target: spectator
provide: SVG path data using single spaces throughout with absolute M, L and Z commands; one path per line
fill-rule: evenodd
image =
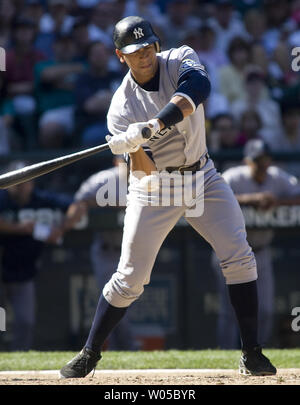
M 258 139 L 262 139 L 261 133 L 262 123 L 261 119 L 258 113 L 254 110 L 246 110 L 239 116 L 239 145 L 244 146 L 249 140 Z
M 216 92 L 212 92 L 208 98 L 203 104 L 205 109 L 207 119 L 212 120 L 216 116 L 222 114 L 226 114 L 230 112 L 230 106 L 226 98 L 220 93 Z
M 126 3 L 124 12 L 123 17 L 131 16 L 136 15 L 150 21 L 154 26 L 156 25 L 160 26 L 163 22 L 163 16 L 157 3 L 155 0 L 128 0 Z
M 71 7 L 72 3 L 71 0 L 49 0 L 47 2 L 48 8 L 47 12 L 43 14 L 39 21 L 39 31 L 36 40 L 36 47 L 43 50 L 46 54 L 48 59 L 52 59 L 54 57 L 53 50 L 53 44 L 55 40 L 56 35 L 65 35 L 70 33 L 72 26 L 74 22 L 74 17 L 70 15 Z
M 108 65 L 110 53 L 106 46 L 97 40 L 90 45 L 88 54 L 89 70 L 78 76 L 75 87 L 76 109 L 76 125 L 81 134 L 81 139 L 82 145 L 87 147 L 96 145 L 104 141 L 108 131 L 106 124 L 106 116 L 111 100 L 111 98 L 122 79 L 120 75 L 110 70 Z
M 242 99 L 246 97 L 245 82 L 245 68 L 249 65 L 250 61 L 250 52 L 251 48 L 249 43 L 243 39 L 239 37 L 235 37 L 230 43 L 227 52 L 229 60 L 229 64 L 219 69 L 220 90 L 222 94 L 226 96 L 229 102 L 232 103 L 237 100 Z
M 64 195 L 38 190 L 34 185 L 33 180 L 4 190 L 0 190 L 0 227 L 1 243 L 3 250 L 1 261 L 2 279 L 7 300 L 13 310 L 13 333 L 11 345 L 11 350 L 28 350 L 32 348 L 35 323 L 35 278 L 38 271 L 38 262 L 45 244 L 58 242 L 61 232 L 62 223 L 57 221 L 59 212 L 62 221 L 62 215 L 71 203 L 72 199 Z M 26 162 L 14 162 L 9 165 L 8 171 L 15 170 L 26 166 Z M 47 208 L 47 216 L 43 215 Z
M 237 199 L 241 206 L 250 206 L 262 211 L 267 211 L 279 205 L 296 205 L 300 203 L 300 186 L 295 177 L 271 164 L 270 150 L 264 142 L 260 140 L 247 142 L 244 151 L 246 165 L 240 165 L 224 172 L 223 176 L 225 180 L 231 187 Z M 273 325 L 274 307 L 274 278 L 272 260 L 270 248 L 275 232 L 271 229 L 247 229 L 247 238 L 253 249 L 256 258 L 258 277 L 257 283 L 259 300 L 258 317 L 260 335 L 258 340 L 264 345 L 269 344 Z M 218 346 L 222 349 L 239 349 L 240 345 L 237 329 L 237 324 L 227 292 L 224 288 L 224 282 L 217 258 L 213 255 L 212 263 L 216 274 L 218 290 L 220 295 L 220 309 L 217 326 Z
M 258 113 L 261 121 L 261 128 L 260 130 L 261 134 L 267 142 L 271 142 L 274 136 L 276 136 L 282 131 L 281 112 L 278 103 L 270 98 L 268 89 L 266 85 L 266 78 L 263 72 L 258 67 L 252 66 L 247 71 L 245 75 L 245 92 L 244 97 L 237 100 L 231 104 L 232 112 L 238 121 L 241 117 L 242 113 L 248 110 L 253 110 Z
M 285 27 L 286 22 L 287 23 L 290 12 L 290 2 L 285 0 L 264 0 L 263 5 L 263 11 L 266 17 L 267 27 L 264 35 L 265 41 L 265 46 L 268 54 L 272 54 L 282 37 L 282 31 Z
M 109 48 L 113 49 L 112 35 L 113 25 L 114 7 L 112 2 L 108 1 L 101 1 L 92 9 L 91 20 L 90 24 L 88 28 L 89 32 L 89 37 L 90 41 L 100 41 L 104 43 Z
M 258 9 L 252 8 L 245 15 L 244 21 L 247 32 L 248 39 L 251 44 L 251 57 L 255 64 L 260 67 L 263 71 L 266 76 L 269 72 L 269 58 L 272 56 L 267 53 L 266 49 L 267 49 L 265 41 L 266 21 L 264 14 Z
M 40 26 L 41 20 L 44 14 L 44 4 L 43 0 L 26 0 L 25 4 L 24 5 L 23 16 L 33 21 L 38 28 L 38 32 L 40 30 Z
M 15 20 L 13 26 L 13 33 L 12 37 L 13 43 L 13 47 L 7 52 L 6 59 L 6 70 L 5 77 L 7 97 L 12 100 L 13 106 L 18 120 L 17 124 L 22 136 L 22 143 L 24 147 L 32 147 L 36 141 L 35 118 L 36 108 L 36 104 L 33 91 L 34 89 L 34 65 L 45 58 L 44 54 L 34 48 L 34 40 L 36 27 L 34 23 L 30 20 L 20 17 Z
M 96 6 L 98 2 L 99 4 L 99 0 L 75 0 L 76 6 L 77 7 L 81 8 L 90 9 L 95 6 Z
M 281 152 L 300 152 L 300 104 L 284 104 L 281 109 L 282 113 L 283 131 L 275 137 L 270 145 L 274 151 Z M 286 170 L 287 170 L 300 179 L 300 164 L 297 162 L 291 162 L 280 165 Z
M 127 5 L 127 0 L 115 0 L 111 3 L 112 7 L 112 16 L 111 14 L 112 20 L 112 26 L 115 26 L 116 23 L 125 16 L 126 12 L 125 10 Z
M 200 61 L 206 68 L 209 73 L 210 78 L 212 85 L 212 91 L 219 92 L 219 82 L 218 69 L 227 64 L 227 58 L 224 51 L 216 48 L 216 33 L 212 26 L 208 24 L 202 24 L 199 29 L 189 32 L 185 38 L 184 37 L 183 43 L 192 47 L 197 53 Z
M 85 18 L 77 17 L 79 18 L 76 18 L 72 27 L 71 33 L 72 39 L 74 44 L 76 44 L 76 51 L 74 59 L 77 61 L 86 63 L 87 61 L 88 55 L 88 49 L 90 42 L 88 28 L 88 20 Z
M 177 47 L 181 44 L 184 37 L 186 37 L 187 33 L 200 27 L 200 19 L 191 15 L 192 8 L 192 4 L 191 0 L 169 0 L 167 3 L 167 11 L 161 26 L 161 30 L 163 34 L 164 39 L 163 48 L 168 49 L 173 47 Z
M 208 20 L 216 32 L 216 47 L 222 51 L 226 50 L 233 38 L 238 37 L 246 38 L 246 31 L 243 22 L 239 17 L 237 13 L 234 12 L 233 1 L 227 0 L 216 0 L 215 5 L 216 3 L 215 17 Z
M 291 3 L 291 14 L 290 16 L 291 24 L 294 28 L 291 33 L 290 33 L 288 38 L 288 42 L 291 47 L 294 47 L 299 46 L 300 40 L 300 1 L 298 0 L 293 0 Z
M 244 18 L 246 13 L 251 10 L 261 9 L 263 1 L 264 0 L 234 0 L 234 8 L 236 12 L 237 12 Z
M 52 49 L 53 43 L 55 36 L 55 31 L 49 30 L 43 30 L 43 20 L 47 14 L 45 14 L 45 2 L 42 0 L 27 0 L 24 6 L 23 15 L 27 18 L 31 19 L 35 24 L 37 28 L 36 33 L 34 47 L 39 50 L 45 54 L 47 58 L 53 58 L 53 53 Z
M 261 43 L 265 45 L 264 40 L 264 35 L 266 31 L 267 25 L 266 19 L 265 15 L 261 10 L 253 8 L 246 12 L 245 16 L 244 17 L 244 22 L 247 33 L 247 35 L 250 41 L 258 43 Z
M 14 3 L 10 0 L 4 0 L 0 1 L 0 46 L 6 49 L 10 46 L 11 38 L 11 28 L 13 19 L 16 12 L 16 8 Z
M 71 0 L 48 0 L 49 11 L 42 16 L 40 20 L 40 30 L 42 33 L 46 33 L 65 34 L 70 32 L 74 19 L 69 13 L 70 12 Z
M 238 132 L 238 128 L 236 122 L 231 114 L 227 113 L 222 113 L 215 116 L 211 121 L 211 127 L 208 133 L 208 148 L 209 152 L 213 152 L 240 151 L 242 147 L 242 143 Z M 226 167 L 230 167 L 234 166 L 237 162 L 227 161 L 226 159 Z
M 82 73 L 86 67 L 82 63 L 73 61 L 75 53 L 75 46 L 70 36 L 66 35 L 60 35 L 55 38 L 54 49 L 55 58 L 52 60 L 46 60 L 35 65 L 35 73 L 36 93 L 40 116 L 39 125 L 39 141 L 41 146 L 47 148 L 62 148 L 67 141 L 69 135 L 69 144 L 71 141 L 70 137 L 73 133 L 74 125 L 73 121 L 74 109 L 74 94 L 73 92 L 77 74 Z

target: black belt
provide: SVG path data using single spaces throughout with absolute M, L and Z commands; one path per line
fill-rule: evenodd
M 207 152 L 203 157 L 199 158 L 201 159 L 199 160 L 193 164 L 188 166 L 182 165 L 184 166 L 174 167 L 166 167 L 165 170 L 169 173 L 175 172 L 177 171 L 181 174 L 182 174 L 183 176 L 184 172 L 189 171 L 193 173 L 194 173 L 200 170 L 206 163 L 209 158 L 209 156 Z

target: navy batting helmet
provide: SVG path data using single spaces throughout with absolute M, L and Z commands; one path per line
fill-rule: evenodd
M 138 50 L 143 47 L 147 46 L 153 43 L 155 44 L 156 50 L 158 52 L 160 52 L 160 41 L 158 37 L 155 33 L 150 23 L 146 20 L 140 17 L 136 16 L 129 16 L 119 21 L 116 25 L 114 30 L 113 37 L 115 47 L 125 54 L 129 54 L 134 52 Z

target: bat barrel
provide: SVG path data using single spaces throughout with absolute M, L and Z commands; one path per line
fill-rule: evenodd
M 43 175 L 70 164 L 79 160 L 93 155 L 99 152 L 104 151 L 110 149 L 108 143 L 91 148 L 87 149 L 67 155 L 31 165 L 29 166 L 0 175 L 0 189 L 5 189 L 10 187 L 33 179 Z

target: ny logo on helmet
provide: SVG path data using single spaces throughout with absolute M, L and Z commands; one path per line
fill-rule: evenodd
M 136 28 L 135 28 L 133 32 L 133 33 L 135 37 L 135 39 L 139 39 L 144 36 L 143 29 L 140 27 Z

